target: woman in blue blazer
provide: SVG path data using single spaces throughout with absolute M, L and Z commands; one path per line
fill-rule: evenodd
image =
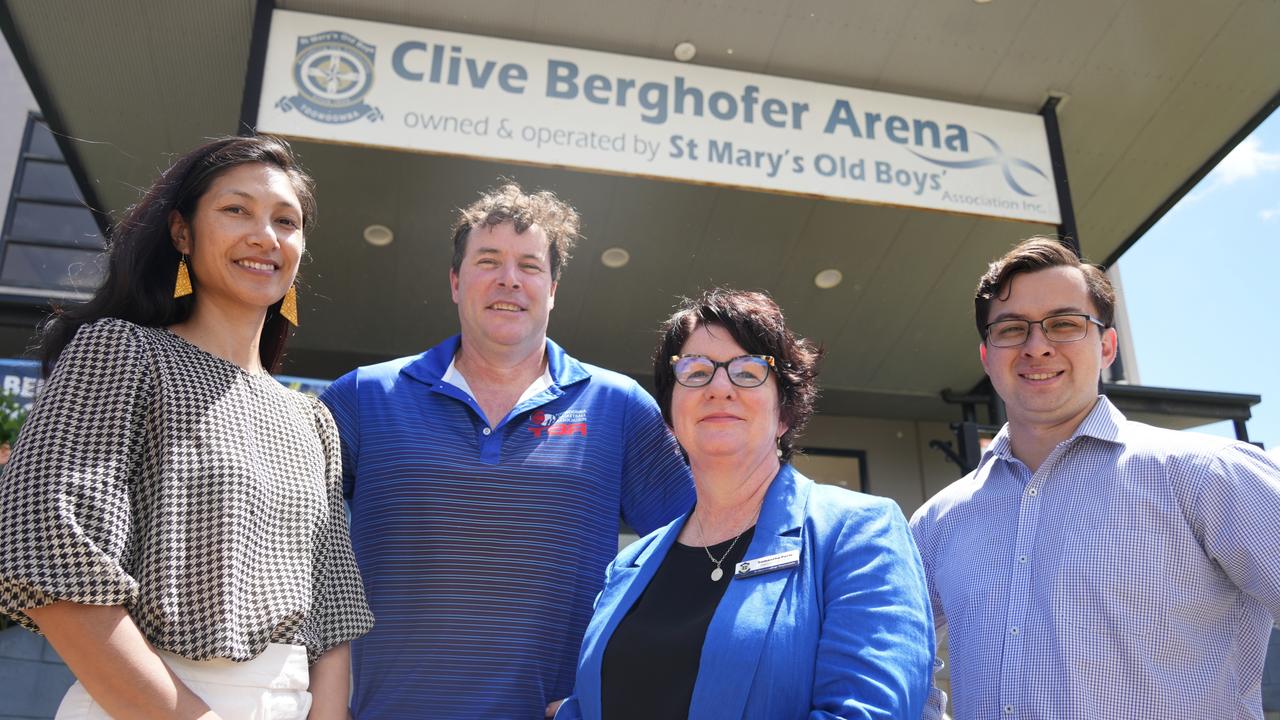
M 812 412 L 819 349 L 788 331 L 778 305 L 761 293 L 714 290 L 686 303 L 666 324 L 654 363 L 659 405 L 689 458 L 698 494 L 695 510 L 625 549 L 610 566 L 581 650 L 574 696 L 566 700 L 555 717 L 573 719 L 686 718 L 692 720 L 824 718 L 919 718 L 929 688 L 934 639 L 921 562 L 899 508 L 891 501 L 814 483 L 789 466 L 794 438 Z

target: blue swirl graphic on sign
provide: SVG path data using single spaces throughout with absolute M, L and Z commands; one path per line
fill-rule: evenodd
M 298 38 L 293 75 L 298 94 L 281 98 L 275 106 L 286 112 L 296 109 L 304 116 L 320 122 L 335 124 L 348 123 L 364 117 L 374 122 L 383 118 L 380 110 L 365 103 L 363 99 L 373 85 L 375 46 L 363 42 L 347 32 L 331 31 Z
M 995 155 L 989 157 L 960 161 L 942 160 L 929 157 L 909 148 L 907 150 L 921 159 L 939 166 L 955 169 L 971 169 L 994 165 L 999 165 L 1005 180 L 1013 191 L 1023 196 L 1032 197 L 1036 194 L 1025 189 L 1014 176 L 1013 169 L 1018 168 L 1026 169 L 1047 180 L 1048 176 L 1034 164 L 1023 159 L 1006 155 L 1000 145 L 991 137 L 983 133 L 973 132 L 991 145 Z

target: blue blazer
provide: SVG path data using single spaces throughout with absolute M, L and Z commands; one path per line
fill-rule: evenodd
M 769 487 L 744 561 L 799 549 L 800 565 L 751 577 L 733 577 L 707 629 L 688 720 L 883 718 L 918 720 L 928 694 L 934 648 L 933 626 L 921 562 L 901 511 L 893 501 L 816 484 L 785 464 Z M 687 519 L 688 513 L 623 550 L 611 566 L 584 639 L 578 665 L 575 694 L 562 705 L 556 720 L 601 720 L 601 670 L 605 650 L 617 626 L 649 584 Z

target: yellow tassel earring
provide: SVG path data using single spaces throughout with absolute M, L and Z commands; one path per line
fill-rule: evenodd
M 296 286 L 291 285 L 282 300 L 279 312 L 283 317 L 295 327 L 298 327 L 298 318 L 297 295 Z
M 193 289 L 186 261 L 186 255 L 181 255 L 178 266 L 173 297 L 178 298 L 184 297 L 193 294 Z

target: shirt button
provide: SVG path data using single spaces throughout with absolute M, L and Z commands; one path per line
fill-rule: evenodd
M 1028 560 L 1028 556 L 1024 555 L 1020 555 L 1018 558 L 1018 562 L 1021 563 L 1026 563 Z
M 1004 705 L 1003 710 L 1004 714 L 1008 715 L 1012 715 L 1014 711 L 1014 707 L 1011 705 Z
M 1014 627 L 1012 628 L 1011 629 L 1011 634 L 1015 636 L 1019 635 L 1019 628 L 1015 627 Z
M 1038 494 L 1038 490 L 1034 488 L 1033 488 L 1028 491 L 1029 495 L 1034 497 Z
M 483 435 L 488 436 L 491 434 L 491 428 L 487 427 L 485 427 L 482 431 Z

